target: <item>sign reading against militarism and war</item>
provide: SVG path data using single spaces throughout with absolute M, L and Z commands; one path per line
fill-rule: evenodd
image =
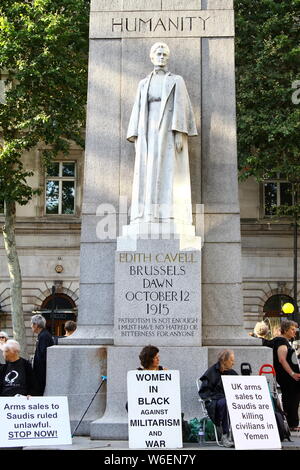
M 169 370 L 153 371 L 149 370 L 141 371 L 129 371 L 127 376 L 128 408 L 129 444 L 129 448 L 145 448 L 149 449 L 154 448 L 182 448 L 182 442 L 180 380 L 179 371 L 175 370 Z
M 0 397 L 0 447 L 38 446 L 53 445 L 63 445 L 72 444 L 67 397 L 29 397 L 22 396 L 18 397 Z
M 222 378 L 230 419 L 236 449 L 240 450 L 253 449 L 281 449 L 281 444 L 269 388 L 266 377 L 262 376 L 223 376 Z

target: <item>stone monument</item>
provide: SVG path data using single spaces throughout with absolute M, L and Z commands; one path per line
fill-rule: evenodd
M 126 389 L 126 373 L 139 365 L 138 355 L 142 346 L 151 343 L 159 346 L 162 365 L 171 369 L 179 369 L 181 377 L 182 409 L 188 419 L 199 414 L 195 379 L 216 359 L 217 352 L 227 346 L 235 351 L 237 368 L 241 362 L 250 362 L 255 374 L 261 364 L 272 361 L 270 349 L 260 347 L 260 341 L 248 338 L 243 327 L 243 312 L 240 224 L 237 176 L 233 0 L 91 0 L 89 72 L 85 166 L 80 259 L 80 300 L 77 331 L 49 350 L 46 394 L 68 394 L 70 402 L 70 411 L 74 424 L 96 389 L 102 373 L 107 373 L 107 386 L 96 399 L 78 433 L 87 433 L 93 438 L 127 438 Z M 68 373 L 57 383 L 53 373 L 54 363 L 66 359 Z M 149 75 L 149 51 L 155 43 L 151 55 L 155 70 Z M 166 68 L 170 50 L 169 62 L 171 73 Z M 198 215 L 202 210 L 204 222 Z M 178 102 L 181 112 L 176 113 Z
M 175 337 L 180 338 L 181 346 L 190 345 L 199 346 L 201 342 L 201 274 L 200 251 L 191 251 L 192 247 L 197 245 L 201 249 L 200 237 L 195 237 L 195 229 L 192 223 L 192 210 L 188 144 L 188 136 L 194 136 L 198 134 L 191 104 L 184 80 L 181 76 L 171 74 L 167 68 L 170 52 L 169 47 L 164 42 L 157 42 L 151 48 L 150 57 L 155 69 L 146 78 L 140 81 L 128 126 L 127 139 L 135 144 L 135 158 L 131 204 L 130 225 L 122 227 L 123 236 L 118 237 L 115 270 L 115 292 L 114 345 L 144 345 L 145 341 L 172 346 Z

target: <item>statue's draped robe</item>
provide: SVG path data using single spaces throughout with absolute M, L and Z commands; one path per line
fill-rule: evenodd
M 137 93 L 128 128 L 127 139 L 135 144 L 136 153 L 132 191 L 131 222 L 165 220 L 175 219 L 178 223 L 192 224 L 191 192 L 188 149 L 188 136 L 197 136 L 197 130 L 194 115 L 186 87 L 182 77 L 168 72 L 164 76 L 159 99 L 149 96 L 149 90 L 153 72 L 139 83 Z M 176 152 L 175 141 L 175 132 L 182 133 L 183 143 L 183 148 L 181 152 Z

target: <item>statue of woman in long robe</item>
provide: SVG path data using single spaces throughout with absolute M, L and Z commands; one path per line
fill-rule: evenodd
M 139 83 L 137 93 L 128 128 L 127 138 L 130 142 L 134 142 L 136 154 L 132 192 L 131 223 L 169 221 L 174 220 L 183 225 L 192 223 L 191 191 L 188 150 L 188 136 L 198 135 L 193 112 L 188 94 L 183 78 L 168 71 L 167 66 L 170 52 L 168 46 L 163 43 L 157 43 L 151 48 L 150 57 L 155 69 Z

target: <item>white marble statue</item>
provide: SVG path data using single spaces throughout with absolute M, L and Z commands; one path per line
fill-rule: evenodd
M 188 137 L 197 135 L 195 120 L 187 90 L 183 78 L 168 71 L 167 66 L 170 52 L 168 46 L 163 43 L 156 43 L 151 47 L 150 56 L 154 69 L 149 76 L 142 80 L 139 84 L 128 128 L 127 139 L 135 144 L 136 153 L 132 194 L 131 223 L 150 222 L 157 222 L 169 220 L 174 220 L 181 224 L 192 224 L 191 192 L 188 148 Z

